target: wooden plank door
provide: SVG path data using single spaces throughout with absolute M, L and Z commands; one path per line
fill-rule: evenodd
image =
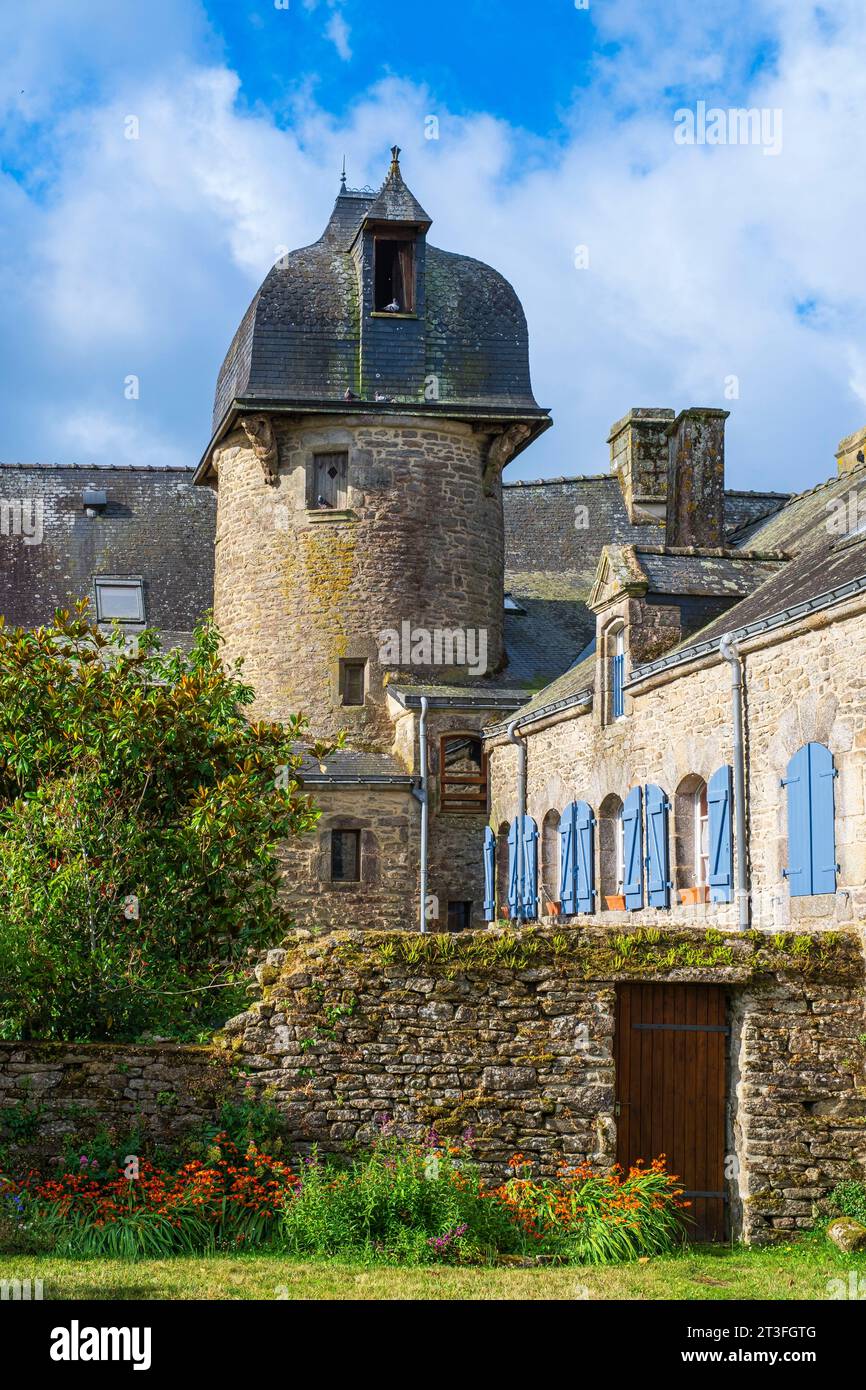
M 725 991 L 716 985 L 630 984 L 618 987 L 615 1044 L 617 1137 L 617 1160 L 624 1170 L 641 1158 L 647 1163 L 664 1153 L 668 1169 L 679 1177 L 689 1199 L 690 1239 L 702 1241 L 724 1240 L 727 1226 L 724 1184 L 726 1061 L 728 1029 Z

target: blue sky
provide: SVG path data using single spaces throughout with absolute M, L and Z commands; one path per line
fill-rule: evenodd
M 733 486 L 805 487 L 832 472 L 835 442 L 866 422 L 866 287 L 861 246 L 866 207 L 862 132 L 866 126 L 866 12 L 860 0 L 730 0 L 724 7 L 691 0 L 592 0 L 581 10 L 572 1 L 444 0 L 399 8 L 376 0 L 295 0 L 280 4 L 152 0 L 146 7 L 106 0 L 39 0 L 0 14 L 0 355 L 0 458 L 85 462 L 195 463 L 208 437 L 215 372 L 253 292 L 280 249 L 315 240 L 328 216 L 345 152 L 351 183 L 381 182 L 392 142 L 402 145 L 405 177 L 433 218 L 432 242 L 488 260 L 512 280 L 528 314 L 535 397 L 554 412 L 555 427 L 508 472 L 514 478 L 597 472 L 606 469 L 608 426 L 632 405 L 728 407 L 728 477 Z M 780 112 L 776 154 L 758 144 L 680 145 L 674 139 L 675 111 L 699 106 Z M 425 140 L 425 117 L 439 119 L 439 140 Z M 138 139 L 124 138 L 130 115 L 138 121 Z M 128 377 L 138 377 L 138 398 L 124 392 Z

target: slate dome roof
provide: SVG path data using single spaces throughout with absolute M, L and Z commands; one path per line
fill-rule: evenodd
M 382 351 L 381 318 L 364 310 L 358 237 L 370 223 L 411 226 L 418 239 L 418 275 L 423 277 L 423 296 L 419 288 L 418 321 L 387 324 L 389 400 L 424 403 L 424 378 L 436 374 L 440 405 L 492 406 L 522 414 L 539 412 L 530 383 L 527 324 L 519 299 L 507 280 L 489 266 L 470 257 L 443 251 L 425 243 L 430 219 L 403 182 L 396 152 L 387 178 L 378 193 L 341 188 L 321 239 L 282 258 L 268 273 L 243 318 L 220 369 L 215 395 L 213 425 L 215 434 L 235 401 L 248 405 L 260 402 L 333 403 L 342 400 L 346 390 L 361 394 L 362 321 L 365 311 L 379 337 L 377 351 Z M 399 344 L 412 333 L 414 346 L 402 359 Z

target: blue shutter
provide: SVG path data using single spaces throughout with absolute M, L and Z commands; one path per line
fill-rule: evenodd
M 595 820 L 590 806 L 584 800 L 575 804 L 575 826 L 577 881 L 577 912 L 590 913 L 594 911 L 594 832 Z
M 577 910 L 577 864 L 575 852 L 575 821 L 576 803 L 571 802 L 564 809 L 561 816 L 559 831 L 560 839 L 560 891 L 561 910 L 564 915 L 573 915 Z
M 613 656 L 613 718 L 621 718 L 624 713 L 624 669 L 625 659 L 623 653 Z
M 527 920 L 536 920 L 538 916 L 537 848 L 538 834 L 536 823 L 531 817 L 525 816 L 523 820 L 524 864 L 524 880 L 522 900 L 522 919 Z
M 782 873 L 789 880 L 791 896 L 806 896 L 812 894 L 812 875 L 809 755 L 809 745 L 800 748 L 791 758 L 787 767 L 787 774 L 781 784 L 787 788 L 788 854 L 788 866 Z
M 508 836 L 509 858 L 508 893 L 508 909 L 510 918 L 515 919 L 519 916 L 520 896 L 518 881 L 518 871 L 519 867 L 517 850 L 519 827 L 519 819 L 515 818 L 509 829 Z
M 732 788 L 732 768 L 726 764 L 711 775 L 707 789 L 708 815 L 709 861 L 708 875 L 711 901 L 715 903 L 732 901 L 733 895 Z
M 809 751 L 809 778 L 811 817 L 811 850 L 812 894 L 835 893 L 838 867 L 836 860 L 835 834 L 834 782 L 837 775 L 832 754 L 826 747 L 818 743 L 807 744 Z
M 484 831 L 483 852 L 484 878 L 484 890 L 483 913 L 486 921 L 494 921 L 496 913 L 495 890 L 496 879 L 495 874 L 495 849 L 496 841 L 495 836 L 491 828 L 487 826 Z
M 647 849 L 646 861 L 647 869 L 647 893 L 649 907 L 668 908 L 670 904 L 670 891 L 668 817 L 670 804 L 662 788 L 654 784 L 648 784 L 645 789 Z
M 634 910 L 643 907 L 642 815 L 642 789 L 638 786 L 631 790 L 625 800 L 622 813 L 623 839 L 624 891 L 627 910 Z

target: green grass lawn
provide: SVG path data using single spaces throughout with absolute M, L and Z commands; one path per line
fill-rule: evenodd
M 477 1268 L 364 1266 L 356 1263 L 301 1262 L 274 1254 L 169 1259 L 139 1262 L 66 1260 L 50 1256 L 0 1256 L 0 1280 L 42 1278 L 44 1299 L 127 1299 L 456 1300 L 567 1299 L 686 1300 L 827 1300 L 829 1279 L 848 1280 L 852 1270 L 861 1277 L 866 1291 L 866 1255 L 843 1256 L 816 1234 L 793 1244 L 764 1249 L 702 1247 L 640 1263 L 601 1268 Z

